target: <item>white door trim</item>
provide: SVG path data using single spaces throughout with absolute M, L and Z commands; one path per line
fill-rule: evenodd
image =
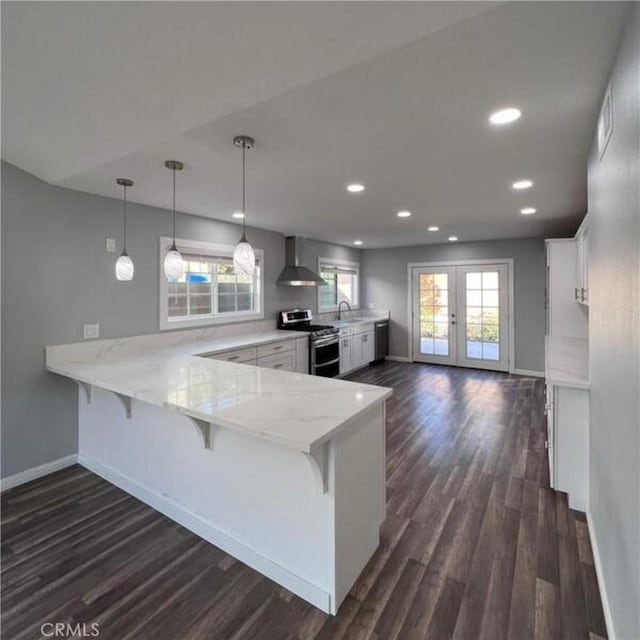
M 514 260 L 510 258 L 495 259 L 480 259 L 426 262 L 412 262 L 407 264 L 407 284 L 408 354 L 409 360 L 413 362 L 413 305 L 412 274 L 413 268 L 451 267 L 496 264 L 507 264 L 509 295 L 508 323 L 509 337 L 509 348 L 508 369 L 509 373 L 514 373 L 515 369 L 514 295 Z

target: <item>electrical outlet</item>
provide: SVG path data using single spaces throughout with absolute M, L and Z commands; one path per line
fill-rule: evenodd
M 111 253 L 115 253 L 116 251 L 116 242 L 115 238 L 106 238 L 106 248 L 107 252 Z
M 83 339 L 94 339 L 99 338 L 100 332 L 100 324 L 84 324 L 83 327 Z
M 374 310 L 375 308 L 375 303 L 371 302 L 367 304 L 367 308 L 370 310 Z

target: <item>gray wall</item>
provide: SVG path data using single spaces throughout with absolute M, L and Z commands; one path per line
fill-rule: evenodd
M 374 303 L 378 308 L 389 309 L 391 313 L 390 338 L 390 355 L 408 357 L 408 317 L 407 264 L 414 262 L 510 258 L 514 259 L 515 305 L 515 368 L 537 371 L 544 371 L 545 301 L 545 248 L 543 239 L 512 240 L 434 245 L 362 251 L 361 265 L 365 274 L 363 297 L 364 303 Z
M 640 6 L 635 2 L 630 11 L 621 45 L 611 76 L 613 112 L 613 133 L 603 158 L 599 160 L 595 140 L 588 168 L 590 307 L 589 311 L 591 398 L 591 437 L 590 508 L 595 536 L 604 570 L 604 581 L 611 609 L 616 639 L 640 639 L 640 403 L 640 200 Z
M 138 205 L 130 206 L 128 250 L 135 262 L 135 279 L 131 282 L 117 282 L 113 274 L 116 256 L 105 251 L 105 237 L 121 239 L 122 206 L 120 201 L 52 186 L 9 164 L 2 162 L 2 478 L 77 451 L 77 390 L 74 383 L 44 371 L 44 346 L 82 341 L 83 323 L 100 323 L 102 339 L 158 332 L 159 283 L 158 278 L 159 236 L 171 234 L 171 211 Z M 284 236 L 271 231 L 248 229 L 249 241 L 265 252 L 265 318 L 275 317 L 277 310 L 299 306 L 316 307 L 316 290 L 279 287 L 274 283 L 284 263 Z M 235 245 L 241 233 L 237 225 L 181 214 L 177 221 L 177 236 Z M 303 262 L 315 270 L 318 256 L 359 260 L 360 250 L 309 240 L 304 243 Z

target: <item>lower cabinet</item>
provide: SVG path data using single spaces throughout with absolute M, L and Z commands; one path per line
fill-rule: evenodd
M 366 365 L 373 361 L 375 356 L 375 335 L 372 328 L 367 327 L 367 330 L 359 333 L 341 335 L 340 342 L 340 374 L 342 375 Z
M 296 371 L 296 353 L 294 349 L 277 354 L 258 358 L 257 363 L 258 366 L 268 368 L 294 372 Z
M 221 353 L 212 353 L 205 356 L 214 359 L 275 369 L 309 374 L 309 344 L 308 337 L 294 339 L 256 346 L 251 346 Z
M 545 407 L 548 437 L 546 444 L 548 454 L 551 486 L 556 489 L 568 493 L 570 507 L 582 511 L 587 511 L 589 502 L 589 390 L 551 384 L 547 386 L 547 399 Z
M 352 336 L 347 336 L 345 337 L 341 337 L 340 342 L 340 376 L 348 372 L 354 368 L 352 365 Z

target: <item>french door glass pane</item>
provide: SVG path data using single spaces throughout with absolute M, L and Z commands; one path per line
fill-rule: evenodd
M 420 318 L 420 353 L 427 355 L 449 356 L 449 341 L 448 274 L 444 273 L 436 274 L 426 274 L 422 273 L 419 278 Z
M 500 333 L 499 290 L 499 272 L 495 271 L 466 273 L 466 325 L 465 329 L 466 351 L 466 358 L 498 361 L 500 360 L 500 347 L 499 343 Z

